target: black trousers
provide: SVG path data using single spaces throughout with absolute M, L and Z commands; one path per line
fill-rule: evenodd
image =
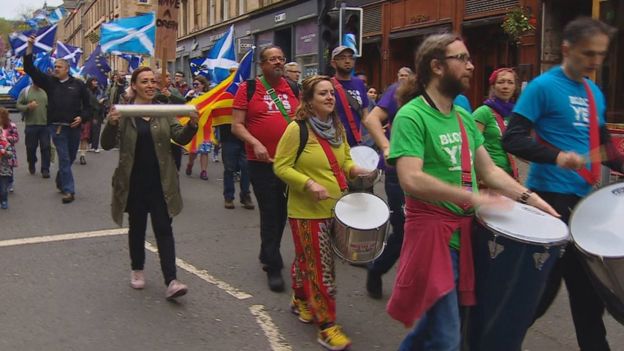
M 163 275 L 165 284 L 168 286 L 171 281 L 176 279 L 175 246 L 172 228 L 172 218 L 169 217 L 167 207 L 162 190 L 159 186 L 154 187 L 150 187 L 149 191 L 142 190 L 131 190 L 128 199 L 127 211 L 129 215 L 129 247 L 132 270 L 143 270 L 145 261 L 145 239 L 148 213 L 149 213 L 158 249 L 161 268 Z
M 605 307 L 602 300 L 595 290 L 582 260 L 582 256 L 573 244 L 569 244 L 564 255 L 555 265 L 550 275 L 548 283 L 536 312 L 535 320 L 539 318 L 545 314 L 557 295 L 561 285 L 562 277 L 565 282 L 569 296 L 571 311 L 576 332 L 577 341 L 581 351 L 601 351 L 610 350 L 606 337 L 606 331 L 603 320 Z M 564 222 L 568 223 L 571 212 L 581 198 L 575 195 L 545 192 L 536 192 L 561 215 Z
M 248 161 L 248 167 L 250 176 L 250 180 L 253 187 L 254 194 L 257 200 L 260 213 L 260 225 L 261 245 L 259 258 L 264 267 L 264 271 L 276 271 L 283 269 L 283 262 L 280 250 L 282 236 L 287 219 L 287 200 L 285 195 L 286 185 L 273 172 L 273 164 L 255 161 Z

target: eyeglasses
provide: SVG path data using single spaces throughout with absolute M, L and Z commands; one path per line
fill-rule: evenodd
M 296 73 L 301 74 L 301 71 L 287 70 L 287 72 L 292 73 Z
M 199 85 L 199 83 L 192 83 L 192 87 L 193 85 L 194 87 Z
M 463 53 L 455 55 L 447 56 L 446 55 L 445 59 L 455 59 L 460 61 L 464 63 L 465 64 L 472 63 L 472 59 L 468 53 Z
M 342 55 L 334 57 L 335 62 L 336 61 L 351 60 L 355 60 L 355 57 L 350 55 L 349 56 L 345 56 Z
M 285 57 L 270 57 L 272 58 L 264 59 L 263 62 L 268 62 L 273 64 L 278 62 L 283 63 L 287 62 Z

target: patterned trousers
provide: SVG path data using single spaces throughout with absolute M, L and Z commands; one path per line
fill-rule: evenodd
M 295 249 L 295 258 L 291 270 L 292 286 L 295 296 L 307 302 L 316 322 L 320 326 L 334 323 L 336 319 L 336 308 L 335 297 L 336 293 L 334 261 L 330 235 L 332 222 L 332 218 L 324 219 L 297 219 L 289 218 Z

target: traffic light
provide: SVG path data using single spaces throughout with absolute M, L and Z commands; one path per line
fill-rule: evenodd
M 322 18 L 321 21 L 322 30 L 321 28 L 321 38 L 327 49 L 329 53 L 330 52 L 339 45 L 340 39 L 339 33 L 340 19 L 340 12 L 336 9 L 328 11 Z
M 355 57 L 362 57 L 362 15 L 363 11 L 362 8 L 341 7 L 339 11 L 339 44 L 353 49 L 355 53 Z

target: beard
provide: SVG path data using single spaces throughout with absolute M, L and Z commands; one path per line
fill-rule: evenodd
M 446 71 L 440 81 L 439 89 L 442 94 L 453 99 L 457 96 L 464 92 L 468 88 L 462 83 L 461 79 L 451 75 L 448 71 Z
M 350 75 L 352 70 L 353 69 L 346 69 L 336 66 L 336 71 L 341 75 Z
M 283 76 L 283 68 L 273 68 L 266 74 L 264 75 L 274 78 L 279 78 Z

